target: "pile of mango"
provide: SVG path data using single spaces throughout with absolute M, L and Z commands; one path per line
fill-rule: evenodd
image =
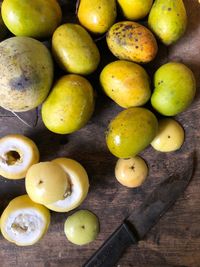
M 187 24 L 187 16 L 183 0 L 154 0 L 93 0 L 95 1 L 81 0 L 77 2 L 76 15 L 76 23 L 63 21 L 63 16 L 61 6 L 70 1 L 52 1 L 38 0 L 32 1 L 4 0 L 1 9 L 2 18 L 1 23 L 1 39 L 6 37 L 6 27 L 14 36 L 8 38 L 0 43 L 0 97 L 0 107 L 16 112 L 24 112 L 32 109 L 42 104 L 41 113 L 44 124 L 50 131 L 60 134 L 69 134 L 85 126 L 93 114 L 95 106 L 95 94 L 91 82 L 87 79 L 87 75 L 95 75 L 100 62 L 105 55 L 101 54 L 95 41 L 99 37 L 104 39 L 110 52 L 117 59 L 102 68 L 99 78 L 100 85 L 105 94 L 125 110 L 112 120 L 106 132 L 106 142 L 109 150 L 118 158 L 127 158 L 134 157 L 150 144 L 159 151 L 173 151 L 180 148 L 183 142 L 184 136 L 182 127 L 175 120 L 158 121 L 154 113 L 142 106 L 150 102 L 154 111 L 166 116 L 174 116 L 185 110 L 191 103 L 195 95 L 196 87 L 195 79 L 191 70 L 183 64 L 178 62 L 169 62 L 158 69 L 154 75 L 154 89 L 152 93 L 150 77 L 145 69 L 145 64 L 154 60 L 157 54 L 160 42 L 170 45 L 179 40 L 184 34 Z M 54 79 L 55 63 L 64 72 L 60 78 Z M 47 48 L 42 41 L 51 39 L 51 48 Z

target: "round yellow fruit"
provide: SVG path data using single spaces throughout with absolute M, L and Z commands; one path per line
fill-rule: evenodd
M 22 195 L 10 201 L 10 202 L 3 212 L 1 216 L 0 226 L 2 235 L 9 241 L 19 246 L 27 246 L 32 245 L 39 241 L 44 235 L 48 229 L 50 222 L 50 213 L 48 209 L 41 205 L 33 202 L 27 195 Z
M 43 38 L 50 37 L 61 21 L 62 14 L 60 6 L 56 0 L 36 0 L 32 1 L 22 0 L 4 0 L 2 4 L 2 15 L 4 22 L 8 28 L 14 35 L 19 36 L 27 36 L 37 38 Z
M 116 164 L 115 169 L 115 176 L 118 181 L 119 182 L 123 185 L 127 187 L 133 188 L 138 187 L 144 182 L 148 174 L 148 168 L 145 162 L 141 157 L 137 156 L 136 157 L 125 159 L 119 159 Z
M 92 0 L 94 1 L 86 0 L 81 0 L 78 9 L 78 18 L 81 24 L 90 31 L 96 34 L 101 34 L 105 33 L 114 22 L 116 18 L 117 13 L 116 6 L 116 1 L 114 0 Z
M 53 54 L 56 60 L 60 66 L 62 68 L 66 71 L 70 73 L 78 74 L 83 75 L 87 75 L 95 71 L 100 61 L 100 54 L 98 48 L 89 34 L 83 27 L 77 24 L 67 23 L 62 25 L 57 28 L 53 35 L 52 42 L 52 48 Z
M 39 153 L 38 149 L 36 145 L 32 140 L 25 136 L 18 134 L 11 134 L 6 136 L 5 136 L 0 139 L 0 175 L 1 175 L 6 178 L 11 179 L 19 179 L 24 178 L 28 170 L 32 165 L 37 163 L 39 160 Z
M 144 18 L 149 12 L 151 8 L 153 1 L 154 0 L 117 0 L 118 3 L 120 7 L 125 18 L 126 18 L 129 20 L 138 20 Z
M 148 75 L 144 68 L 139 65 L 135 63 L 122 60 L 118 60 L 109 64 L 105 66 L 100 75 L 100 79 L 101 85 L 105 93 L 114 101 L 119 105 L 124 108 L 126 108 L 144 105 L 149 99 L 151 94 L 150 85 L 150 80 Z
M 89 181 L 87 173 L 83 166 L 75 160 L 67 158 L 58 158 L 54 160 L 51 162 L 58 164 L 65 172 L 68 177 L 70 185 L 71 185 L 70 190 L 69 190 L 67 195 L 66 195 L 65 199 L 57 201 L 53 203 L 47 205 L 45 206 L 51 210 L 59 212 L 67 212 L 77 207 L 83 202 L 86 197 L 88 193 L 89 187 Z
M 182 145 L 184 141 L 184 130 L 182 126 L 176 121 L 173 119 L 167 118 L 159 121 L 158 128 L 158 132 L 151 144 L 154 149 L 158 151 L 165 152 L 170 152 L 178 150 Z
M 31 166 L 28 171 L 26 177 L 25 182 L 26 190 L 30 198 L 37 203 L 44 204 L 44 205 L 52 203 L 59 200 L 63 200 L 67 196 L 70 189 L 70 185 L 69 181 L 68 176 L 58 164 L 51 162 L 41 162 Z

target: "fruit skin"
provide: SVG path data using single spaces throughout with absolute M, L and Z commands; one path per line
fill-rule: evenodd
M 6 152 L 12 151 L 16 151 L 20 156 L 20 158 L 15 165 L 10 165 L 10 171 L 8 170 L 6 171 L 2 165 L 6 164 L 2 161 L 2 154 L 0 154 L 0 175 L 1 175 L 6 178 L 11 179 L 20 179 L 25 177 L 26 173 L 30 166 L 37 163 L 39 160 L 39 151 L 35 143 L 29 138 L 25 136 L 18 134 L 11 134 L 5 136 L 0 139 L 0 153 L 2 150 L 5 151 L 3 148 L 5 146 L 9 148 Z M 18 142 L 23 143 L 23 147 L 24 145 L 27 151 L 28 150 L 31 155 L 31 159 L 30 160 L 22 170 L 17 170 L 13 173 L 13 167 L 16 169 L 16 166 L 19 166 L 19 162 L 21 163 L 26 155 L 23 151 L 22 152 L 18 146 L 17 148 L 16 142 Z M 9 158 L 6 159 L 9 160 Z
M 159 38 L 165 45 L 170 45 L 174 43 L 179 39 L 181 38 L 185 31 L 187 26 L 187 16 L 184 4 L 182 0 L 155 0 L 149 15 L 148 22 L 149 27 Z
M 2 4 L 2 15 L 4 22 L 8 28 L 14 35 L 19 36 L 27 36 L 37 38 L 43 38 L 50 37 L 61 21 L 62 14 L 61 9 L 59 5 L 56 0 L 36 0 L 32 1 L 20 0 L 4 0 Z
M 43 103 L 41 112 L 43 121 L 46 127 L 53 132 L 61 134 L 68 134 L 78 130 L 84 126 L 88 121 L 92 115 L 94 108 L 94 96 L 93 89 L 91 85 L 85 78 L 78 75 L 70 74 L 64 76 L 60 78 L 54 86 L 50 94 L 44 103 Z
M 87 173 L 83 166 L 75 160 L 67 158 L 58 158 L 52 161 L 53 162 L 61 166 L 69 178 L 69 179 L 71 186 L 72 194 L 74 189 L 75 192 L 74 186 L 79 187 L 79 191 L 78 192 L 79 194 L 73 202 L 72 201 L 72 195 L 70 198 L 70 195 L 66 197 L 66 200 L 60 201 L 58 202 L 60 203 L 52 203 L 45 206 L 51 210 L 58 212 L 67 212 L 78 207 L 85 199 L 87 196 L 89 188 L 89 181 Z
M 1 216 L 0 224 L 1 232 L 5 239 L 19 246 L 25 246 L 32 245 L 37 242 L 44 236 L 47 231 L 50 224 L 50 213 L 48 209 L 42 205 L 36 203 L 31 200 L 28 195 L 22 195 L 17 197 L 10 201 L 8 205 L 3 212 Z M 38 211 L 45 222 L 45 226 L 41 234 L 34 243 L 20 243 L 16 242 L 10 238 L 5 229 L 6 223 L 7 220 L 10 214 L 13 213 L 18 210 L 22 210 L 23 209 L 31 209 L 36 210 Z
M 153 34 L 147 28 L 140 24 L 132 21 L 121 21 L 123 22 L 118 22 L 113 25 L 109 30 L 106 39 L 108 46 L 110 50 L 117 58 L 125 60 L 133 61 L 139 63 L 147 63 L 153 60 L 157 54 L 158 48 L 156 40 Z
M 113 24 L 115 20 L 117 15 L 116 6 L 116 1 L 114 0 L 92 0 L 94 1 L 86 0 L 81 0 L 79 4 L 78 13 L 77 12 L 78 18 L 79 20 L 82 25 L 90 31 L 96 34 L 102 34 L 106 32 Z
M 8 33 L 8 31 L 3 21 L 1 14 L 0 15 L 0 41 L 2 41 L 5 37 L 6 39 L 6 37 Z
M 158 132 L 156 136 L 152 142 L 151 143 L 152 147 L 156 150 L 162 152 L 170 152 L 178 150 L 182 145 L 184 141 L 184 131 L 181 125 L 176 121 L 170 118 L 166 118 L 159 121 L 158 130 Z
M 148 174 L 148 168 L 145 162 L 141 157 L 138 156 L 127 159 L 118 159 L 118 160 L 115 167 L 115 176 L 118 181 L 118 182 L 127 187 L 132 188 L 139 187 L 145 180 Z
M 0 106 L 6 109 L 17 112 L 21 112 L 33 109 L 42 103 L 49 93 L 53 79 L 53 62 L 49 51 L 41 42 L 29 37 L 14 37 L 7 39 L 0 43 L 0 62 L 1 60 L 0 69 Z
M 150 80 L 148 75 L 144 69 L 139 65 L 135 63 L 122 60 L 118 60 L 109 64 L 105 66 L 100 75 L 100 79 L 101 85 L 107 95 L 114 101 L 123 108 L 127 108 L 136 106 L 140 106 L 146 103 L 149 99 L 151 94 L 150 85 Z
M 66 23 L 58 27 L 54 33 L 52 39 L 52 48 L 53 54 L 57 62 L 60 66 L 62 68 L 67 72 L 76 74 L 87 75 L 95 71 L 100 61 L 100 54 L 98 48 L 89 34 L 83 27 L 77 24 L 70 23 Z
M 69 182 L 68 177 L 61 167 L 57 164 L 52 162 L 41 162 L 31 166 L 28 171 L 26 175 L 25 184 L 26 190 L 29 196 L 34 202 L 46 205 L 65 198 L 65 194 L 69 191 Z
M 154 76 L 154 86 L 155 88 L 151 97 L 151 101 L 152 105 L 157 111 L 163 115 L 168 116 L 173 116 L 178 114 L 185 110 L 190 105 L 194 98 L 196 90 L 196 83 L 194 75 L 192 71 L 188 67 L 181 63 L 175 62 L 169 62 L 169 63 L 162 65 L 156 72 Z
M 65 234 L 68 240 L 72 243 L 78 245 L 84 245 L 89 243 L 95 240 L 99 232 L 99 222 L 97 216 L 91 212 L 87 210 L 80 210 L 69 216 L 65 222 L 64 229 Z
M 126 18 L 129 20 L 138 20 L 144 18 L 149 12 L 151 8 L 153 1 L 154 0 L 117 0 L 118 3 L 120 7 L 125 18 Z
M 150 111 L 144 108 L 138 107 L 134 107 L 121 111 L 110 123 L 106 135 L 106 141 L 108 148 L 112 154 L 119 158 L 128 158 L 133 157 L 143 150 L 149 145 L 156 135 L 158 126 L 158 121 L 154 114 Z

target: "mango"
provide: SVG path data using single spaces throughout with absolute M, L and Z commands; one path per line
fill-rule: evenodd
M 125 18 L 126 18 L 129 20 L 136 20 L 143 19 L 149 12 L 151 8 L 153 1 L 154 0 L 117 0 L 118 3 Z
M 86 0 L 80 0 L 78 11 L 77 15 L 80 22 L 85 28 L 92 32 L 96 34 L 102 34 L 106 32 L 114 22 L 116 18 L 117 14 L 116 7 L 116 1 L 114 0 L 92 0 L 94 1 Z
M 37 38 L 46 38 L 51 36 L 56 28 L 60 24 L 62 16 L 61 8 L 56 0 L 36 0 L 32 1 L 20 0 L 4 0 L 2 4 L 2 15 L 4 22 L 8 28 L 14 35 L 19 36 L 27 36 Z
M 41 42 L 29 37 L 14 37 L 7 39 L 0 43 L 0 62 L 1 60 L 0 69 L 0 106 L 6 109 L 17 112 L 21 112 L 33 109 L 42 103 L 45 99 L 50 91 L 53 79 L 53 63 L 51 55 L 49 51 Z
M 137 63 L 146 63 L 152 61 L 155 57 L 157 53 L 158 49 L 157 43 L 155 38 L 151 31 L 144 26 L 138 23 L 130 21 L 123 21 L 114 24 L 109 30 L 106 38 L 108 46 L 110 50 L 117 58 L 125 60 L 133 61 Z
M 83 75 L 87 75 L 95 71 L 100 61 L 100 54 L 98 49 L 96 45 L 87 31 L 81 26 L 77 24 L 67 23 L 62 25 L 57 28 L 53 35 L 52 42 L 52 48 L 53 54 L 57 62 L 61 68 L 70 73 L 80 74 Z
M 127 108 L 136 106 L 140 106 L 146 103 L 149 99 L 151 94 L 150 85 L 150 80 L 148 75 L 144 68 L 137 64 L 132 62 L 122 60 L 118 60 L 109 64 L 105 66 L 100 75 L 100 82 L 103 89 L 106 94 L 114 101 L 123 108 Z
M 93 112 L 94 108 L 94 94 L 93 89 L 90 83 L 85 78 L 75 74 L 69 74 L 62 77 L 57 81 L 52 90 L 50 94 L 44 103 L 43 103 L 41 112 L 43 121 L 46 127 L 51 131 L 55 133 L 62 134 L 68 134 L 78 130 L 83 127 L 87 123 L 91 116 Z
M 178 114 L 185 110 L 191 103 L 194 98 L 196 90 L 196 83 L 194 75 L 192 71 L 188 67 L 181 63 L 175 62 L 169 62 L 169 63 L 162 65 L 156 72 L 154 76 L 154 86 L 155 88 L 151 98 L 152 105 L 157 111 L 163 115 L 168 116 L 173 116 Z
M 182 0 L 155 0 L 155 1 L 149 15 L 148 22 L 149 27 L 165 45 L 170 45 L 174 43 L 181 38 L 185 31 L 187 26 L 187 16 L 184 4 Z
M 157 134 L 158 124 L 157 118 L 155 116 L 150 110 L 144 108 L 138 107 L 133 107 L 122 111 L 110 122 L 106 135 L 106 141 L 108 148 L 112 154 L 119 158 L 128 158 L 133 157 L 139 153 L 147 147 L 152 141 Z

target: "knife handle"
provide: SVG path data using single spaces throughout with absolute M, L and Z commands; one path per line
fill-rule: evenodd
M 132 228 L 131 230 L 126 222 L 123 223 L 123 224 L 119 226 L 116 230 L 105 242 L 89 260 L 82 266 L 85 267 L 113 267 L 117 262 L 124 251 L 128 246 L 132 244 L 137 243 L 138 239 L 137 234 L 132 231 Z

